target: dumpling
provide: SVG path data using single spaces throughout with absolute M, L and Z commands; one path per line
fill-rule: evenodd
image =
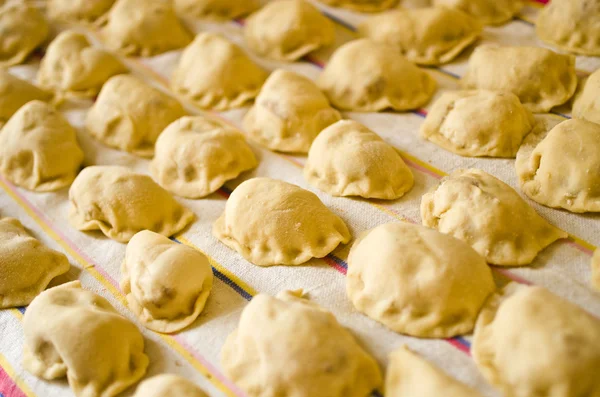
M 433 5 L 438 6 L 444 6 L 458 9 L 475 17 L 483 23 L 487 25 L 498 25 L 510 21 L 514 16 L 518 14 L 525 4 L 523 0 L 433 0 Z
M 235 178 L 243 172 L 254 168 L 259 164 L 250 147 L 246 142 L 244 136 L 237 130 L 220 122 L 200 116 L 194 117 L 184 117 L 169 125 L 160 136 L 156 144 L 156 154 L 150 166 L 151 174 L 158 184 L 167 190 L 179 196 L 190 198 L 198 198 L 206 196 L 216 191 L 227 181 Z
M 600 290 L 600 249 L 597 248 L 594 253 L 592 259 L 591 263 L 592 281 L 592 286 L 598 290 L 599 292 Z
M 102 25 L 100 33 L 103 40 L 110 49 L 129 56 L 138 56 L 147 57 L 182 48 L 189 44 L 192 40 L 192 35 L 177 17 L 171 1 L 157 0 L 117 0 L 111 9 Z
M 449 62 L 456 57 L 479 37 L 482 31 L 482 27 L 480 23 L 470 16 L 456 9 L 441 7 L 431 7 L 416 9 L 400 9 L 380 14 L 369 18 L 359 25 L 358 31 L 361 36 L 369 38 L 374 41 L 390 45 L 396 48 L 409 60 L 418 64 L 427 65 L 437 65 Z
M 385 383 L 386 397 L 437 397 L 441 396 L 450 397 L 483 397 L 479 392 L 453 378 L 437 367 L 403 345 L 403 346 L 396 350 L 390 354 Z
M 69 22 L 93 22 L 108 12 L 115 2 L 117 0 L 47 0 L 47 12 L 50 19 L 55 20 Z
M 538 47 L 518 47 L 487 45 L 483 45 L 476 48 L 469 61 L 468 68 L 461 82 L 464 88 L 471 89 L 483 89 L 495 91 L 508 91 L 518 96 L 523 105 L 533 112 L 540 113 L 548 112 L 552 108 L 568 101 L 573 95 L 577 86 L 577 78 L 575 70 L 575 56 L 559 54 L 547 49 Z
M 197 250 L 175 242 L 166 237 L 148 230 L 142 230 L 132 237 L 127 246 L 125 259 L 121 267 L 121 278 L 120 285 L 131 309 L 145 327 L 157 332 L 169 333 L 178 331 L 193 323 L 203 310 L 211 290 L 213 282 L 212 268 L 205 256 Z
M 76 131 L 54 107 L 44 102 L 34 100 L 23 106 L 13 115 L 0 132 L 0 173 L 14 184 L 32 191 L 44 192 L 57 190 L 70 185 L 76 176 L 84 159 L 84 155 L 78 143 Z
M 378 12 L 386 10 L 394 7 L 398 4 L 399 0 L 320 0 L 321 2 L 331 6 L 337 7 L 341 7 L 360 12 Z
M 484 257 L 488 263 L 501 266 L 518 266 L 530 264 L 539 252 L 556 240 L 568 237 L 566 233 L 550 224 L 538 214 L 509 186 L 491 175 L 476 169 L 456 170 L 431 191 L 423 196 L 421 203 L 421 213 L 423 225 L 434 228 L 466 242 Z
M 259 8 L 261 4 L 259 0 L 175 0 L 175 8 L 180 15 L 190 16 L 196 18 L 219 20 L 231 20 L 243 16 L 252 12 Z
M 340 113 L 331 107 L 326 97 L 312 81 L 303 76 L 291 71 L 280 69 L 273 72 L 268 78 L 257 97 L 254 105 L 245 116 L 243 122 L 244 130 L 249 138 L 270 149 L 285 152 L 297 152 L 306 153 L 317 135 L 325 128 L 341 119 Z
M 549 131 L 543 129 L 529 135 L 525 140 L 519 151 L 515 165 L 521 188 L 526 195 L 536 202 L 550 207 L 563 208 L 572 212 L 600 212 L 600 125 L 583 120 L 572 119 L 561 122 Z
M 531 132 L 536 123 L 534 118 L 530 111 L 521 104 L 518 97 L 509 92 L 498 92 L 481 90 L 471 91 L 452 91 L 443 93 L 433 105 L 420 129 L 421 136 L 447 150 L 463 156 L 515 157 L 518 150 L 525 136 Z
M 277 0 L 267 4 L 261 9 L 253 14 L 247 19 L 244 30 L 245 41 L 250 49 L 260 55 L 277 60 L 286 61 L 294 61 L 319 48 L 333 44 L 335 37 L 335 32 L 333 22 L 319 11 L 316 7 L 304 0 Z
M 358 39 L 345 44 L 336 50 L 318 80 L 318 84 L 330 100 L 334 107 L 344 110 L 357 111 L 381 111 L 389 108 L 400 111 L 418 108 L 428 103 L 436 88 L 436 82 L 429 74 L 421 70 L 410 62 L 393 47 L 366 39 Z
M 600 2 L 596 0 L 554 0 L 541 10 L 536 20 L 536 33 L 544 41 L 563 50 L 579 54 L 593 56 L 600 56 L 600 16 Z
M 25 340 L 23 351 L 23 365 L 25 369 L 38 377 L 48 380 L 60 379 L 66 376 L 70 386 L 77 397 L 110 397 L 115 396 L 143 377 L 150 361 L 144 352 L 144 339 L 138 328 L 131 322 L 117 312 L 106 299 L 90 291 L 83 290 L 79 281 L 74 281 L 47 290 L 35 298 L 25 313 L 23 321 Z
M 200 388 L 190 381 L 182 377 L 171 374 L 161 374 L 148 379 L 139 384 L 133 397 L 163 397 L 167 396 L 178 397 L 209 397 Z
M 49 33 L 48 23 L 43 16 L 33 5 L 29 5 L 20 0 L 5 0 L 0 2 L 0 38 L 0 68 L 19 64 L 23 62 L 28 56 L 32 52 L 45 41 Z
M 334 315 L 309 301 L 287 292 L 274 297 L 262 294 L 255 296 L 242 312 L 238 327 L 226 340 L 221 352 L 221 363 L 226 375 L 251 397 L 272 396 L 316 397 L 366 397 L 382 384 L 382 376 L 377 363 L 359 344 L 351 333 L 338 323 Z
M 350 251 L 346 284 L 347 295 L 356 309 L 396 332 L 418 337 L 437 338 L 446 338 L 469 333 L 473 330 L 478 313 L 488 297 L 495 289 L 492 273 L 485 260 L 467 244 L 450 236 L 422 226 L 405 223 L 389 223 L 374 228 L 357 240 Z
M 538 286 L 526 286 L 510 283 L 500 293 L 489 300 L 478 319 L 473 340 L 472 353 L 478 367 L 486 379 L 501 390 L 504 396 L 519 397 L 545 396 L 568 397 L 582 396 L 595 397 L 600 396 L 600 378 L 597 373 L 600 366 L 600 321 L 579 307 Z
M 191 100 L 200 107 L 218 110 L 226 110 L 243 106 L 255 98 L 268 75 L 266 71 L 252 61 L 240 47 L 218 34 L 206 32 L 198 35 L 195 39 L 184 51 L 172 76 L 171 85 L 175 91 Z
M 17 110 L 27 103 L 34 100 L 47 101 L 53 99 L 51 94 L 13 75 L 4 69 L 0 68 L 0 129 Z
M 83 231 L 100 230 L 109 238 L 123 243 L 127 242 L 138 232 L 144 230 L 150 230 L 166 236 L 170 236 L 180 231 L 193 221 L 194 217 L 193 213 L 178 203 L 169 193 L 154 182 L 149 176 L 137 174 L 125 167 L 117 166 L 91 166 L 83 169 L 71 186 L 69 193 L 69 199 L 71 203 L 69 218 L 70 223 L 79 230 Z
M 97 99 L 86 115 L 85 124 L 87 131 L 97 139 L 108 146 L 129 152 L 144 157 L 152 157 L 154 153 L 154 145 L 159 135 L 169 124 L 185 115 L 182 105 L 175 99 L 131 75 L 119 75 L 111 78 L 104 84 Z
M 47 247 L 28 233 L 19 220 L 12 218 L 0 218 L 0 309 L 27 305 L 42 291 L 46 288 L 52 279 L 67 272 L 70 268 L 69 261 L 65 255 Z
M 574 102 L 572 112 L 573 117 L 587 120 L 595 123 L 600 124 L 600 69 L 598 69 L 588 77 L 581 91 L 577 95 Z
M 114 57 L 106 51 L 92 46 L 85 35 L 74 31 L 63 31 L 49 45 L 41 62 L 37 79 L 42 88 L 55 92 L 59 97 L 71 95 L 85 97 L 93 97 L 98 94 L 102 86 L 110 77 L 127 71 L 125 67 Z
M 387 143 L 375 133 L 363 125 L 355 121 L 347 120 L 342 120 L 328 127 L 319 134 L 310 148 L 304 170 L 304 177 L 309 183 L 334 196 L 359 196 L 367 198 L 387 199 L 391 200 L 401 197 L 412 188 L 414 181 L 413 174 L 404 162 L 397 150 Z
M 314 257 L 321 258 L 333 251 L 340 243 L 347 243 L 351 236 L 345 223 L 322 203 L 316 195 L 295 185 L 268 178 L 253 178 L 242 183 L 233 192 L 227 202 L 224 213 L 219 217 L 213 226 L 213 234 L 223 243 L 238 252 L 251 263 L 260 266 L 287 265 L 299 265 Z

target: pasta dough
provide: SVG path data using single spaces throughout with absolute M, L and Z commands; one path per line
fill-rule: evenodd
M 442 7 L 431 7 L 418 9 L 401 9 L 380 14 L 369 18 L 359 25 L 358 30 L 360 35 L 381 43 L 390 45 L 396 48 L 409 60 L 418 64 L 427 65 L 437 65 L 449 62 L 456 57 L 479 37 L 482 31 L 482 26 L 477 20 L 459 10 Z
M 238 327 L 226 340 L 221 352 L 221 362 L 226 375 L 251 397 L 268 396 L 320 397 L 366 397 L 382 383 L 380 370 L 376 362 L 357 342 L 351 333 L 338 323 L 333 314 L 306 300 L 295 296 L 289 291 L 276 297 L 260 294 L 255 296 L 242 312 Z
M 149 360 L 144 353 L 144 338 L 136 326 L 117 312 L 106 299 L 82 288 L 78 280 L 47 290 L 35 298 L 25 313 L 23 323 L 25 342 L 23 353 L 23 365 L 25 369 L 38 377 L 48 380 L 60 379 L 66 376 L 70 386 L 77 397 L 110 397 L 115 396 L 142 378 L 148 366 Z
M 21 107 L 4 126 L 0 133 L 0 173 L 14 184 L 32 191 L 44 192 L 57 190 L 70 185 L 75 178 L 83 161 L 84 155 L 78 144 L 75 129 L 65 120 L 63 116 L 50 105 L 44 102 L 34 100 Z
M 249 48 L 258 54 L 277 60 L 286 61 L 294 61 L 319 48 L 333 44 L 335 37 L 334 24 L 314 6 L 304 0 L 277 0 L 269 3 L 248 18 L 244 30 L 245 40 Z
M 600 125 L 600 69 L 598 69 L 588 77 L 582 89 L 575 98 L 572 111 L 573 117 L 587 120 Z
M 0 38 L 0 68 L 19 64 L 23 62 L 28 56 L 32 52 L 45 41 L 49 33 L 48 23 L 43 16 L 34 6 L 26 4 L 19 0 L 5 0 L 0 2 Z
M 517 266 L 530 264 L 540 251 L 558 239 L 567 238 L 568 234 L 553 226 L 540 216 L 509 186 L 491 175 L 476 169 L 456 170 L 430 192 L 424 195 L 421 202 L 421 213 L 423 224 L 453 236 L 468 243 L 491 264 L 502 266 Z
M 316 195 L 295 185 L 268 178 L 253 178 L 242 183 L 233 192 L 227 202 L 224 213 L 217 220 L 213 226 L 213 234 L 223 243 L 238 252 L 251 263 L 260 266 L 287 265 L 299 265 L 314 257 L 321 258 L 327 255 L 341 243 L 347 243 L 350 239 L 350 234 L 344 222 L 324 205 Z
M 27 103 L 34 100 L 47 101 L 51 100 L 52 96 L 51 94 L 13 75 L 6 70 L 0 68 L 0 129 L 4 125 L 13 114 L 20 108 Z
M 597 375 L 597 370 L 600 366 L 600 321 L 577 306 L 538 286 L 528 287 L 512 283 L 507 285 L 501 293 L 493 297 L 482 311 L 477 323 L 472 346 L 472 353 L 478 367 L 486 379 L 501 390 L 505 396 L 516 397 L 540 397 L 544 396 L 571 397 L 581 396 L 596 397 L 600 396 L 600 379 Z
M 157 0 L 116 0 L 115 4 L 108 13 L 106 18 L 101 27 L 101 37 L 109 48 L 125 55 L 148 57 L 184 47 L 192 41 L 192 35 L 185 27 L 177 17 L 171 1 Z
M 304 169 L 304 177 L 309 183 L 334 196 L 361 196 L 366 198 L 389 199 L 396 199 L 402 196 L 413 187 L 414 179 L 413 175 L 398 152 L 375 133 L 363 125 L 355 121 L 347 120 L 342 120 L 328 127 L 319 134 L 311 146 Z
M 153 178 L 164 188 L 177 195 L 189 198 L 198 198 L 206 196 L 216 191 L 227 181 L 235 178 L 241 173 L 256 167 L 258 163 L 251 149 L 240 132 L 233 128 L 222 123 L 200 116 L 194 117 L 183 117 L 166 128 L 157 141 L 156 146 L 156 154 L 151 164 L 150 169 Z
M 592 286 L 598 290 L 599 292 L 600 290 L 600 249 L 597 248 L 594 253 L 591 263 L 592 281 Z
M 596 0 L 554 0 L 540 11 L 536 21 L 536 33 L 543 40 L 552 45 L 564 50 L 579 54 L 593 56 L 600 56 L 600 16 L 600 3 Z
M 572 119 L 561 122 L 549 131 L 545 129 L 529 135 L 525 140 L 517 156 L 516 169 L 523 192 L 534 201 L 547 206 L 566 209 L 572 212 L 600 212 L 600 125 L 583 120 Z
M 447 150 L 463 156 L 515 157 L 518 150 L 525 136 L 531 132 L 535 124 L 535 120 L 530 111 L 525 108 L 514 94 L 507 92 L 498 92 L 482 90 L 456 91 L 445 92 L 433 105 L 420 129 L 421 136 Z
M 179 102 L 166 94 L 154 88 L 137 78 L 130 75 L 119 75 L 111 78 L 104 84 L 97 99 L 86 115 L 85 125 L 89 133 L 97 139 L 108 146 L 129 152 L 144 157 L 152 157 L 154 153 L 154 146 L 158 137 L 170 123 L 185 115 L 185 111 Z
M 185 49 L 172 77 L 171 85 L 175 91 L 188 98 L 201 107 L 219 110 L 225 110 L 243 106 L 255 98 L 267 77 L 268 73 L 252 61 L 240 47 L 218 34 L 212 33 L 200 33 L 190 45 Z
M 273 72 L 267 80 L 256 100 L 255 104 L 246 115 L 243 121 L 244 129 L 249 138 L 272 150 L 287 152 L 307 152 L 316 136 L 325 128 L 341 119 L 340 113 L 331 107 L 326 97 L 312 81 L 305 77 L 290 71 L 280 69 Z
M 444 6 L 458 9 L 467 13 L 475 17 L 483 23 L 489 25 L 498 25 L 509 21 L 520 12 L 524 5 L 524 1 L 520 0 L 433 0 L 433 5 L 438 6 Z
M 69 199 L 72 204 L 69 215 L 69 222 L 80 231 L 100 230 L 109 238 L 123 243 L 127 242 L 138 232 L 142 230 L 150 230 L 166 236 L 170 236 L 184 229 L 194 218 L 193 213 L 182 206 L 148 176 L 136 173 L 124 167 L 118 166 L 90 166 L 81 171 L 71 187 L 69 193 Z
M 414 109 L 424 105 L 430 100 L 436 88 L 436 82 L 429 74 L 421 70 L 396 51 L 394 47 L 377 43 L 367 39 L 360 39 L 345 44 L 335 51 L 319 78 L 319 85 L 334 106 L 338 109 L 356 111 L 381 111 L 389 108 L 400 111 Z
M 489 295 L 494 292 L 495 286 L 491 271 L 483 257 L 465 243 L 450 236 L 422 226 L 405 223 L 389 223 L 374 228 L 355 242 L 349 254 L 346 293 L 356 309 L 396 332 L 418 337 L 447 338 L 472 332 L 478 313 Z
M 343 7 L 354 11 L 363 12 L 378 12 L 395 7 L 398 4 L 399 0 L 319 0 L 328 5 L 336 7 Z
M 0 218 L 0 309 L 27 305 L 41 292 L 46 288 L 52 279 L 67 272 L 71 267 L 65 255 L 47 247 L 28 233 L 19 220 L 12 218 Z
M 45 55 L 41 62 L 38 74 L 38 81 L 41 87 L 55 92 L 58 97 L 74 95 L 84 97 L 93 97 L 98 94 L 103 84 L 112 76 L 126 72 L 126 68 L 114 57 L 109 53 L 91 45 L 85 35 L 74 31 L 64 31 L 57 36 L 48 47 Z
M 127 299 L 128 305 L 145 327 L 157 332 L 169 333 L 178 331 L 193 323 L 203 310 L 213 284 L 213 276 L 211 266 L 205 256 L 197 250 L 177 243 L 161 235 L 148 230 L 139 231 L 129 242 L 126 251 L 126 256 L 121 268 L 121 288 Z
M 209 397 L 199 387 L 185 378 L 171 374 L 161 374 L 148 379 L 140 383 L 133 397 L 163 397 L 167 396 L 178 397 Z
M 575 70 L 575 56 L 559 54 L 547 49 L 538 47 L 504 47 L 492 45 L 483 45 L 476 48 L 470 59 L 467 71 L 461 82 L 464 87 L 470 89 L 476 88 L 497 91 L 508 91 L 518 96 L 523 105 L 533 112 L 540 113 L 548 112 L 552 108 L 568 101 L 573 95 L 577 86 L 577 78 Z
M 450 397 L 481 397 L 482 395 L 475 390 L 465 385 L 448 375 L 443 371 L 415 353 L 410 350 L 404 345 L 390 354 L 386 378 L 385 388 L 387 397 L 437 397 L 441 396 Z
M 93 22 L 108 12 L 115 2 L 117 0 L 47 0 L 47 12 L 50 19 L 68 22 Z
M 190 16 L 197 18 L 201 18 L 217 20 L 229 20 L 237 18 L 252 12 L 260 7 L 260 0 L 246 0 L 242 1 L 238 0 L 175 0 L 175 7 L 179 14 Z

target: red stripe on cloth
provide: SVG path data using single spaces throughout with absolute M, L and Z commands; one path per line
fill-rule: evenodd
M 0 368 L 0 395 L 4 397 L 27 397 L 27 395 L 23 392 L 6 372 L 1 366 Z
M 551 1 L 549 0 L 531 0 L 534 2 L 542 4 L 547 4 Z

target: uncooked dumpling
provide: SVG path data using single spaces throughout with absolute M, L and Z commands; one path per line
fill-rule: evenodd
M 556 240 L 567 237 L 568 234 L 553 226 L 540 216 L 509 186 L 491 175 L 476 169 L 456 170 L 430 192 L 423 196 L 421 204 L 421 213 L 423 224 L 453 236 L 468 243 L 478 252 L 485 257 L 488 263 L 503 266 L 516 266 L 530 264 L 539 252 Z
M 60 379 L 66 376 L 70 386 L 77 397 L 110 397 L 115 396 L 142 378 L 149 364 L 149 359 L 144 353 L 144 339 L 138 328 L 131 322 L 117 312 L 106 299 L 82 288 L 78 280 L 46 290 L 35 298 L 25 313 L 23 321 L 25 340 L 23 351 L 23 367 L 36 376 L 48 380 Z
M 180 376 L 169 374 L 161 374 L 148 379 L 139 384 L 133 397 L 209 397 L 200 388 L 190 381 Z
M 273 72 L 265 83 L 253 106 L 246 115 L 243 121 L 244 129 L 249 138 L 272 150 L 287 152 L 307 152 L 316 136 L 325 128 L 341 119 L 339 112 L 331 107 L 327 98 L 311 80 L 294 72 L 280 69 Z
M 600 124 L 600 69 L 598 69 L 588 77 L 582 89 L 575 98 L 572 111 L 573 117 L 587 120 L 595 123 Z
M 418 337 L 446 338 L 469 333 L 473 330 L 478 313 L 489 295 L 496 289 L 491 271 L 484 258 L 463 241 L 423 226 L 406 223 L 389 223 L 374 228 L 355 242 L 349 254 L 346 287 L 347 294 L 356 309 L 396 332 Z
M 191 42 L 192 35 L 176 16 L 172 2 L 163 0 L 117 0 L 107 15 L 100 32 L 102 38 L 108 47 L 125 55 L 147 57 L 182 48 Z
M 52 279 L 59 275 L 66 273 L 69 269 L 70 265 L 65 255 L 49 248 L 31 236 L 17 219 L 11 218 L 0 218 L 0 309 L 27 305 L 42 291 L 46 288 Z
M 592 286 L 598 290 L 599 292 L 600 290 L 600 249 L 597 248 L 594 253 L 592 259 L 591 263 L 592 281 Z
M 510 283 L 500 293 L 489 300 L 478 319 L 473 340 L 472 353 L 478 367 L 487 380 L 502 391 L 503 395 L 513 397 L 576 397 L 580 396 L 593 397 L 600 397 L 600 378 L 597 373 L 600 366 L 600 321 L 579 307 L 538 286 L 526 286 Z
M 123 243 L 127 242 L 138 232 L 142 230 L 150 230 L 166 236 L 170 236 L 184 229 L 194 218 L 193 213 L 178 203 L 169 193 L 154 182 L 149 176 L 137 174 L 125 167 L 117 166 L 90 166 L 81 171 L 71 187 L 69 193 L 69 199 L 72 205 L 69 215 L 69 221 L 76 228 L 83 231 L 100 230 L 108 237 Z
M 23 106 L 13 115 L 0 132 L 0 173 L 14 184 L 29 190 L 41 192 L 58 190 L 71 184 L 79 171 L 84 155 L 77 141 L 76 131 L 54 107 L 44 102 L 34 100 Z
M 221 352 L 221 363 L 226 375 L 250 397 L 279 396 L 310 397 L 367 397 L 382 384 L 382 377 L 377 363 L 359 344 L 351 333 L 338 323 L 334 315 L 311 302 L 286 292 L 276 298 L 262 294 L 255 296 L 242 312 L 238 327 L 226 340 Z
M 183 16 L 190 16 L 196 18 L 219 20 L 229 20 L 243 16 L 252 12 L 259 8 L 261 4 L 259 0 L 175 0 L 175 7 L 178 13 Z
M 277 0 L 267 4 L 261 9 L 253 14 L 247 19 L 244 31 L 245 40 L 249 48 L 260 55 L 277 60 L 286 61 L 294 61 L 319 48 L 333 44 L 335 36 L 335 32 L 333 22 L 319 11 L 316 7 L 304 0 Z
M 48 47 L 40 65 L 38 73 L 38 81 L 41 87 L 56 92 L 58 97 L 71 95 L 85 97 L 92 97 L 96 96 L 105 82 L 112 76 L 126 72 L 126 68 L 113 56 L 104 50 L 92 46 L 84 34 L 73 31 L 64 31 L 57 36 Z
M 530 133 L 536 122 L 529 110 L 525 108 L 514 94 L 507 92 L 499 92 L 480 90 L 472 91 L 455 91 L 445 92 L 433 105 L 420 129 L 421 136 L 426 139 L 451 152 L 464 156 L 515 157 L 518 150 L 525 136 Z
M 534 201 L 550 207 L 563 208 L 572 212 L 600 212 L 600 125 L 583 120 L 572 119 L 561 122 L 549 131 L 542 129 L 531 134 L 526 138 L 517 156 L 516 169 L 523 192 Z
M 536 33 L 541 39 L 554 46 L 567 51 L 579 54 L 593 56 L 600 56 L 600 1 L 596 0 L 553 0 L 541 10 L 536 20 Z
M 378 12 L 395 7 L 398 4 L 399 0 L 320 0 L 321 2 L 331 6 L 337 7 L 341 7 L 360 12 Z
M 359 25 L 358 31 L 360 35 L 381 43 L 390 45 L 396 48 L 409 60 L 418 64 L 429 65 L 437 65 L 449 62 L 457 56 L 478 38 L 482 31 L 482 27 L 479 22 L 470 16 L 456 9 L 441 7 L 430 7 L 417 9 L 401 9 L 380 14 L 369 18 Z
M 333 251 L 340 243 L 347 243 L 350 239 L 350 234 L 343 220 L 329 210 L 316 195 L 295 185 L 268 178 L 253 178 L 242 183 L 233 192 L 227 202 L 224 213 L 217 220 L 213 226 L 213 234 L 226 245 L 235 250 L 252 263 L 261 266 L 286 265 L 299 265 L 314 257 L 321 258 Z
M 189 198 L 198 198 L 206 196 L 216 191 L 227 181 L 235 178 L 241 173 L 256 167 L 258 163 L 250 147 L 246 142 L 244 136 L 236 129 L 223 123 L 200 116 L 184 117 L 169 125 L 160 136 L 156 144 L 156 154 L 150 166 L 150 170 L 153 177 L 162 187 L 177 195 Z
M 148 230 L 144 230 L 136 234 L 129 242 L 126 249 L 126 256 L 121 268 L 121 277 L 120 286 L 127 299 L 128 305 L 145 327 L 157 332 L 169 333 L 179 331 L 192 323 L 203 310 L 213 284 L 213 276 L 211 266 L 205 256 L 197 250 L 175 242 L 166 237 Z
M 47 0 L 47 12 L 50 19 L 68 22 L 93 22 L 108 12 L 115 2 L 115 0 Z
M 27 57 L 32 52 L 45 41 L 49 33 L 49 29 L 48 24 L 43 16 L 33 5 L 29 5 L 20 0 L 5 0 L 0 2 L 0 67 L 10 66 L 22 63 Z
M 568 101 L 573 95 L 577 86 L 577 78 L 575 70 L 575 56 L 559 54 L 547 49 L 538 47 L 528 47 L 483 45 L 476 48 L 469 61 L 467 72 L 461 82 L 464 88 L 511 92 L 518 96 L 523 105 L 533 112 L 540 113 L 548 112 L 552 108 Z
M 442 370 L 412 351 L 404 345 L 390 354 L 385 383 L 386 397 L 482 397 L 480 393 L 448 375 Z
M 520 0 L 433 0 L 434 6 L 444 6 L 458 9 L 475 17 L 483 23 L 489 25 L 498 25 L 507 22 L 520 12 L 524 5 L 524 1 Z
M 388 45 L 377 43 L 367 39 L 360 39 L 345 44 L 335 51 L 319 78 L 319 85 L 334 106 L 338 109 L 356 111 L 381 111 L 389 108 L 400 111 L 418 108 L 426 104 L 431 98 L 436 88 L 436 82 L 429 74 L 421 70 L 403 56 L 393 47 Z
M 0 68 L 0 128 L 4 125 L 13 114 L 20 108 L 27 103 L 34 100 L 49 101 L 52 97 L 51 93 L 46 92 L 24 80 L 18 78 L 4 69 Z
M 144 82 L 136 77 L 129 75 L 119 75 L 111 78 L 104 84 L 96 101 L 87 114 L 85 124 L 88 132 L 98 140 L 111 147 L 130 152 L 143 157 L 151 157 L 154 153 L 154 145 L 161 132 L 172 122 L 185 115 L 185 111 L 178 101 Z
M 402 196 L 413 187 L 414 179 L 413 175 L 398 152 L 375 133 L 363 125 L 355 121 L 347 120 L 342 120 L 328 127 L 319 134 L 311 146 L 304 169 L 304 177 L 309 183 L 334 196 L 361 196 L 366 198 L 389 199 L 396 199 Z
M 218 34 L 206 32 L 199 34 L 191 44 L 185 49 L 173 74 L 171 82 L 172 89 L 188 98 L 201 107 L 218 110 L 225 110 L 243 106 L 255 98 L 268 75 L 266 71 L 252 61 L 240 47 Z

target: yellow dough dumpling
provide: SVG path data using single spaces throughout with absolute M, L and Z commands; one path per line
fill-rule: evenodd
M 200 388 L 190 381 L 177 375 L 169 374 L 161 374 L 145 380 L 139 384 L 133 397 L 164 397 L 168 396 L 177 397 L 209 397 Z
M 37 48 L 45 41 L 49 33 L 49 27 L 47 22 L 43 16 L 34 6 L 20 0 L 2 0 L 0 4 L 0 68 L 20 64 Z
M 27 103 L 34 100 L 49 101 L 52 99 L 52 95 L 32 84 L 13 75 L 4 69 L 0 68 L 0 128 L 4 125 L 17 110 Z
M 359 12 L 379 12 L 395 7 L 399 2 L 399 0 L 320 0 L 321 2 L 331 6 L 347 8 L 348 9 Z
M 189 16 L 196 18 L 215 20 L 229 20 L 243 16 L 252 12 L 259 8 L 261 4 L 261 0 L 175 0 L 175 7 L 178 13 L 183 16 Z
M 108 12 L 115 2 L 117 0 L 47 0 L 47 12 L 50 19 L 59 21 L 70 22 L 93 22 Z
M 574 118 L 584 119 L 600 125 L 600 69 L 598 69 L 586 79 L 582 90 L 576 95 L 574 102 L 572 112 Z
M 505 23 L 509 21 L 524 7 L 525 3 L 523 0 L 433 0 L 433 5 L 438 6 L 444 6 L 458 9 L 471 15 L 487 25 L 497 25 Z
M 47 247 L 28 233 L 19 220 L 12 218 L 0 218 L 0 309 L 27 305 L 42 291 L 46 288 L 52 279 L 67 272 L 70 268 L 69 261 L 65 255 Z

